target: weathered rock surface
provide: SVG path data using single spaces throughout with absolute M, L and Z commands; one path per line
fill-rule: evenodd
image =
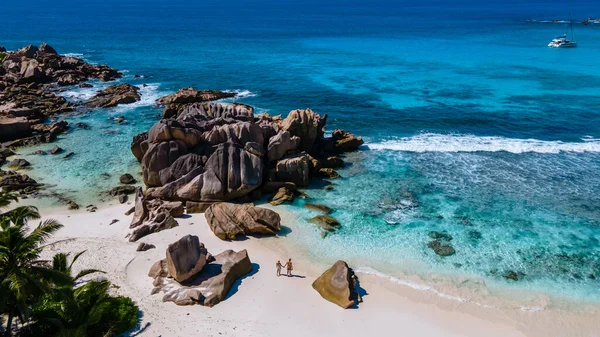
M 136 182 L 135 178 L 131 175 L 132 174 L 127 173 L 120 176 L 119 180 L 121 184 L 127 184 L 127 185 L 131 184 L 135 184 Z
M 338 220 L 328 215 L 319 215 L 307 220 L 310 222 L 316 224 L 321 228 L 329 232 L 332 232 L 341 227 L 341 225 Z
M 358 296 L 356 292 L 356 285 L 353 279 L 354 275 L 354 271 L 348 267 L 347 263 L 343 261 L 337 261 L 334 265 L 315 280 L 312 286 L 323 298 L 345 309 L 353 307 Z
M 101 91 L 97 92 L 95 96 L 88 100 L 86 103 L 90 108 L 104 108 L 113 107 L 122 104 L 128 104 L 136 102 L 140 100 L 139 87 L 133 86 L 129 84 L 120 84 L 116 85 L 110 86 Z
M 364 142 L 360 136 L 358 137 L 351 133 L 343 130 L 334 130 L 332 138 L 335 142 L 335 151 L 341 153 L 345 152 L 356 151 Z
M 444 256 L 449 256 L 455 254 L 455 250 L 450 243 L 443 243 L 442 241 L 438 240 L 433 240 L 428 243 L 428 247 L 432 249 L 437 255 Z
M 186 201 L 211 201 L 230 200 L 247 195 L 262 184 L 263 163 L 259 157 L 244 150 L 240 145 L 232 143 L 225 143 L 217 146 L 215 150 L 208 159 L 203 167 L 198 167 L 179 179 L 159 188 L 149 189 L 147 194 L 157 198 Z
M 278 160 L 287 154 L 291 151 L 295 151 L 300 145 L 300 138 L 296 136 L 291 136 L 290 132 L 286 131 L 281 131 L 274 136 L 269 139 L 268 148 L 267 150 L 268 154 L 268 161 L 274 161 Z
M 308 152 L 312 150 L 314 144 L 317 139 L 317 137 L 323 133 L 321 120 L 319 115 L 310 109 L 305 109 L 301 110 L 292 110 L 282 123 L 282 130 L 287 131 L 292 135 L 300 138 L 300 149 Z
M 58 134 L 66 130 L 66 122 L 62 122 L 51 125 L 44 124 L 48 117 L 54 117 L 60 114 L 73 111 L 75 104 L 67 102 L 66 98 L 58 96 L 53 93 L 53 86 L 74 85 L 89 79 L 99 79 L 103 81 L 113 80 L 121 76 L 120 72 L 105 65 L 94 65 L 77 58 L 59 55 L 52 47 L 43 43 L 40 47 L 27 46 L 15 52 L 7 52 L 0 66 L 0 142 L 11 142 L 10 146 L 24 146 L 50 142 L 54 140 Z
M 136 251 L 145 251 L 156 248 L 155 245 L 141 242 L 138 246 L 137 245 Z
M 211 101 L 235 97 L 236 95 L 235 93 L 231 93 L 214 90 L 205 90 L 199 91 L 193 88 L 182 88 L 174 94 L 162 97 L 157 100 L 157 102 L 164 105 L 173 104 L 179 104 L 194 103 Z
M 15 159 L 10 162 L 7 166 L 17 168 L 26 168 L 31 166 L 31 165 L 27 160 L 20 158 L 19 159 Z
M 215 202 L 199 202 L 187 201 L 185 206 L 187 215 L 188 214 L 201 213 L 203 213 Z
M 268 209 L 253 206 L 252 204 L 236 204 L 222 202 L 211 205 L 205 212 L 205 217 L 211 229 L 216 236 L 223 240 L 235 240 L 237 236 L 258 234 L 263 235 L 275 235 L 280 229 L 280 216 L 275 212 Z
M 323 205 L 311 203 L 305 203 L 304 205 L 304 209 L 305 208 L 313 210 L 324 213 L 324 214 L 328 214 L 332 211 L 331 208 Z
M 135 192 L 136 194 L 134 215 L 130 227 L 134 230 L 129 236 L 129 241 L 134 242 L 147 235 L 178 226 L 177 222 L 171 214 L 171 209 L 164 207 L 161 201 L 147 201 L 140 187 L 138 187 Z
M 0 189 L 10 192 L 13 191 L 18 191 L 29 190 L 37 188 L 39 185 L 35 180 L 31 178 L 27 175 L 18 173 L 18 172 L 0 170 Z
M 165 107 L 163 119 L 154 124 L 147 133 L 136 135 L 132 140 L 131 151 L 142 166 L 143 179 L 148 189 L 144 194 L 151 199 L 174 200 L 188 203 L 188 212 L 203 212 L 210 203 L 227 201 L 250 202 L 260 199 L 263 194 L 277 194 L 270 200 L 275 204 L 291 201 L 299 186 L 307 186 L 311 177 L 339 178 L 333 167 L 343 167 L 343 160 L 335 155 L 355 147 L 354 143 L 360 142 L 359 137 L 338 129 L 333 137 L 323 138 L 327 115 L 321 116 L 309 109 L 291 111 L 285 119 L 263 113 L 255 116 L 253 108 L 245 104 L 213 102 L 211 100 L 234 96 L 232 94 L 186 88 L 172 95 L 161 98 L 157 102 Z M 231 238 L 247 231 L 239 228 L 234 230 L 227 229 L 218 235 Z
M 211 307 L 224 300 L 235 282 L 239 279 L 252 272 L 252 264 L 249 258 L 246 250 L 235 252 L 231 250 L 227 250 L 215 256 L 214 261 L 205 265 L 201 272 L 186 281 L 183 285 L 174 279 L 166 277 L 166 262 L 162 260 L 155 263 L 149 272 L 149 276 L 154 278 L 152 295 L 160 292 L 164 292 L 163 302 L 173 302 L 178 305 L 191 305 L 198 304 Z
M 167 268 L 170 276 L 179 282 L 183 282 L 194 276 L 199 272 L 200 272 L 207 262 L 207 251 L 197 236 L 190 235 L 186 235 L 174 243 L 170 244 L 166 250 Z
M 292 191 L 285 187 L 281 187 L 276 194 L 273 195 L 269 203 L 274 206 L 280 205 L 284 203 L 289 203 L 293 202 L 294 198 L 294 194 Z
M 292 182 L 298 186 L 307 186 L 309 183 L 310 165 L 309 156 L 305 154 L 301 154 L 290 157 L 287 157 L 282 159 L 277 162 L 275 171 L 277 179 L 280 181 Z

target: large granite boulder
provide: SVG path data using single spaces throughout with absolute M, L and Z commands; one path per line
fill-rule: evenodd
M 171 278 L 166 277 L 165 267 L 166 263 L 161 260 L 154 264 L 149 273 L 149 276 L 154 278 L 152 295 L 160 292 L 164 292 L 163 302 L 173 302 L 178 305 L 191 305 L 198 304 L 211 307 L 225 300 L 234 283 L 246 275 L 252 272 L 252 264 L 249 258 L 246 250 L 235 252 L 231 250 L 227 250 L 215 256 L 214 261 L 205 265 L 201 272 L 186 281 L 185 286 Z
M 333 133 L 332 138 L 335 142 L 335 151 L 340 153 L 343 152 L 347 152 L 356 151 L 364 142 L 361 136 L 357 137 L 352 133 L 337 129 Z
M 137 102 L 141 99 L 139 93 L 140 88 L 129 84 L 120 84 L 116 85 L 110 86 L 101 91 L 97 92 L 95 96 L 88 100 L 86 104 L 92 108 L 104 108 L 113 107 L 122 104 L 128 104 Z
M 151 234 L 159 232 L 163 230 L 170 229 L 178 226 L 177 222 L 169 212 L 170 211 L 160 208 L 149 212 L 148 218 L 143 221 L 139 226 L 135 228 L 129 236 L 129 242 L 136 242 L 141 238 Z
M 166 185 L 183 177 L 194 170 L 198 169 L 202 170 L 209 157 L 205 156 L 199 155 L 195 153 L 189 153 L 180 157 L 176 160 L 168 167 L 164 169 L 159 172 L 160 180 L 162 185 Z
M 286 187 L 281 187 L 270 199 L 269 203 L 274 206 L 276 206 L 280 205 L 284 203 L 289 203 L 293 202 L 294 198 L 294 192 L 289 189 Z
M 33 130 L 32 130 L 30 121 L 25 117 L 4 117 L 0 116 L 0 142 L 13 140 L 15 139 L 28 137 L 32 135 Z
M 226 124 L 213 127 L 210 131 L 206 132 L 202 135 L 202 140 L 207 142 L 213 145 L 217 145 L 223 143 L 236 143 L 242 145 L 244 145 L 249 142 L 258 143 L 261 148 L 263 147 L 264 141 L 262 130 L 259 126 L 253 123 L 245 122 L 238 122 L 233 124 Z
M 309 183 L 310 167 L 311 163 L 308 155 L 304 154 L 299 154 L 293 156 L 285 157 L 277 162 L 275 172 L 277 180 L 294 183 L 298 186 L 307 186 Z
M 27 175 L 12 171 L 4 171 L 0 170 L 0 189 L 8 192 L 15 191 L 20 191 L 40 186 L 35 180 L 31 178 Z
M 39 47 L 37 52 L 38 56 L 39 54 L 43 54 L 58 55 L 58 54 L 54 48 L 46 43 L 42 43 Z
M 295 150 L 299 147 L 300 143 L 300 138 L 296 136 L 292 136 L 288 131 L 281 131 L 274 136 L 269 139 L 268 147 L 267 152 L 269 161 L 274 161 L 278 160 L 290 152 Z
M 207 251 L 197 236 L 190 235 L 186 235 L 174 243 L 170 244 L 166 251 L 167 266 L 169 273 L 169 275 L 179 282 L 184 282 L 199 273 L 207 262 Z
M 345 309 L 353 307 L 358 296 L 356 292 L 356 284 L 352 277 L 355 277 L 354 272 L 351 268 L 349 268 L 346 262 L 339 260 L 332 267 L 325 272 L 313 282 L 312 286 L 323 298 Z
M 304 151 L 310 152 L 317 138 L 322 132 L 322 124 L 319 115 L 310 109 L 305 109 L 301 110 L 292 110 L 282 123 L 282 130 L 287 131 L 293 136 L 296 136 L 300 138 L 300 149 Z
M 143 132 L 145 133 L 138 134 L 133 137 L 131 146 L 131 150 L 136 159 L 141 163 L 142 160 L 144 155 L 145 154 L 149 147 L 148 136 L 148 132 Z
M 176 104 L 183 104 L 190 103 L 203 102 L 235 97 L 236 95 L 235 93 L 225 92 L 214 90 L 205 90 L 199 91 L 193 88 L 182 88 L 175 93 L 167 96 L 162 97 L 157 100 L 158 103 L 163 105 Z
M 186 154 L 187 154 L 187 146 L 181 140 L 173 140 L 150 145 L 148 149 L 145 153 L 142 159 L 142 167 L 144 183 L 148 186 L 161 186 L 160 175 L 160 171 L 171 166 L 178 158 Z
M 223 201 L 235 199 L 246 195 L 262 184 L 263 168 L 263 163 L 260 157 L 246 151 L 239 144 L 225 143 L 216 146 L 215 150 L 206 162 L 203 168 L 195 169 L 179 179 L 161 187 L 148 190 L 147 194 L 157 198 L 185 201 Z
M 205 212 L 205 217 L 211 229 L 216 236 L 223 240 L 235 240 L 237 236 L 258 234 L 263 235 L 275 235 L 280 229 L 280 216 L 275 212 L 268 209 L 256 207 L 251 204 L 236 204 L 220 202 L 212 205 Z
M 200 128 L 199 125 L 193 124 L 171 119 L 167 120 L 163 119 L 155 123 L 149 131 L 148 134 L 148 143 L 157 143 L 172 140 L 179 140 L 186 144 L 187 147 L 194 147 L 202 141 L 203 128 Z

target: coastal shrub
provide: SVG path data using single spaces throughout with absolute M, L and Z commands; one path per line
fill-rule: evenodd
M 118 335 L 132 329 L 137 325 L 139 309 L 129 297 L 119 296 L 117 297 L 112 297 L 108 300 L 108 304 L 102 315 L 101 322 L 98 328 L 98 332 L 112 331 L 114 334 Z M 103 336 L 103 334 L 98 334 L 97 336 Z
M 1 63 L 8 54 L 4 52 L 0 52 L 0 61 Z

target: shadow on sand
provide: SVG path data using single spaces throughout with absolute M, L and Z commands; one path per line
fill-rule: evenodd
M 259 270 L 260 269 L 260 265 L 255 263 L 252 263 L 252 271 L 236 281 L 232 286 L 224 300 L 227 300 L 237 292 L 240 286 L 246 278 L 254 276 Z

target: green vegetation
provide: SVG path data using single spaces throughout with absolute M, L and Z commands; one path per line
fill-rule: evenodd
M 69 262 L 69 254 L 60 253 L 54 256 L 52 262 L 40 261 L 40 255 L 45 244 L 62 225 L 54 220 L 46 220 L 30 231 L 28 222 L 41 218 L 36 208 L 24 206 L 0 214 L 0 313 L 5 314 L 6 329 L 5 336 L 11 336 L 13 324 L 16 320 L 22 323 L 19 334 L 23 336 L 56 336 L 99 337 L 110 336 L 130 330 L 138 323 L 138 307 L 128 297 L 113 297 L 108 294 L 110 282 L 106 280 L 83 281 L 82 277 L 103 272 L 93 269 L 82 270 L 73 276 L 72 266 L 84 252 L 77 253 Z M 0 208 L 8 206 L 12 202 L 17 200 L 15 196 L 0 191 Z
M 1 63 L 8 54 L 5 52 L 0 52 L 0 61 Z

